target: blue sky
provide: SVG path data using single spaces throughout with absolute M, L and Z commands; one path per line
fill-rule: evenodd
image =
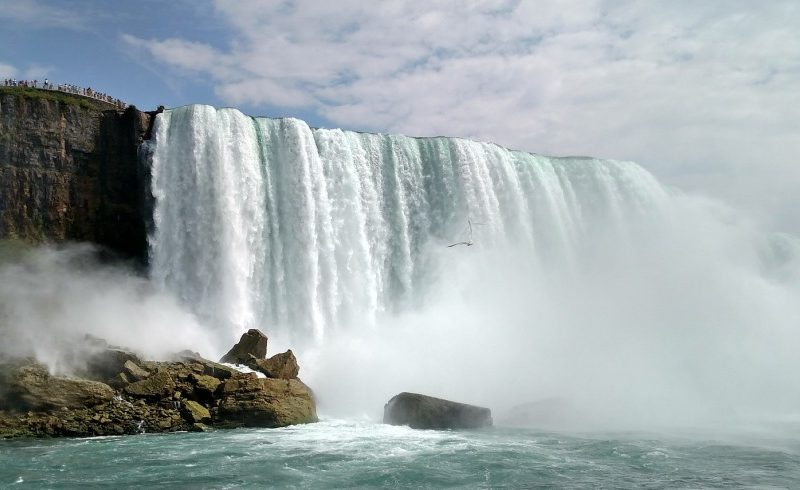
M 489 1 L 463 0 L 374 2 L 358 1 L 181 0 L 177 1 L 0 0 L 0 76 L 68 82 L 95 88 L 146 109 L 195 103 L 237 107 L 252 115 L 297 116 L 316 126 L 411 134 L 463 136 L 544 154 L 585 155 L 637 161 L 669 185 L 718 198 L 772 229 L 800 232 L 800 110 L 800 2 L 789 0 L 640 1 L 636 0 Z

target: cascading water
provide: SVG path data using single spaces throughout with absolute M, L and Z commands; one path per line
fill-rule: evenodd
M 303 345 L 324 345 L 338 353 L 338 361 L 320 354 L 311 373 L 322 392 L 345 374 L 361 387 L 389 377 L 399 381 L 384 393 L 361 394 L 376 406 L 395 390 L 414 388 L 511 404 L 550 395 L 567 396 L 586 404 L 601 397 L 608 412 L 628 407 L 651 416 L 656 407 L 671 415 L 702 397 L 713 398 L 710 409 L 768 399 L 764 404 L 789 406 L 800 401 L 781 378 L 797 365 L 800 279 L 796 239 L 766 237 L 719 205 L 665 190 L 649 173 L 633 163 L 583 158 L 550 158 L 461 139 L 404 137 L 311 128 L 300 120 L 253 118 L 234 110 L 195 105 L 167 111 L 157 118 L 152 145 L 152 187 L 156 202 L 151 247 L 151 277 L 177 296 L 226 344 L 243 329 L 256 327 Z M 490 352 L 492 375 L 474 365 Z M 501 373 L 506 383 L 480 384 Z M 406 363 L 409 352 L 415 352 L 413 368 Z M 465 369 L 469 369 L 472 383 L 463 383 Z M 356 375 L 346 361 L 361 365 Z M 475 245 L 446 247 L 464 240 Z M 350 390 L 350 402 L 360 394 Z
M 658 212 L 667 195 L 649 174 L 631 163 L 577 158 L 551 158 L 503 149 L 495 145 L 450 138 L 410 138 L 310 128 L 297 119 L 252 119 L 235 110 L 196 105 L 165 112 L 156 123 L 152 189 L 156 199 L 155 232 L 151 240 L 154 278 L 194 307 L 203 318 L 238 331 L 268 322 L 312 332 L 320 339 L 328 328 L 355 323 L 374 324 L 376 315 L 416 300 L 430 275 L 431 265 L 426 249 L 462 239 L 469 220 L 476 223 L 474 233 L 479 248 L 513 244 L 528 250 L 531 260 L 555 260 L 560 266 L 574 261 L 591 228 L 609 226 L 624 235 L 634 217 Z

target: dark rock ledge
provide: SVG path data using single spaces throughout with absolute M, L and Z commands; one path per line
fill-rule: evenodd
M 45 366 L 30 358 L 0 360 L 0 438 L 33 437 L 75 437 L 132 434 L 151 432 L 199 431 L 215 428 L 256 427 L 277 427 L 318 421 L 312 391 L 297 376 L 299 368 L 291 350 L 264 360 L 265 348 L 260 358 L 250 354 L 245 363 L 268 377 L 263 378 L 254 373 L 243 373 L 235 369 L 203 358 L 195 353 L 183 351 L 167 362 L 145 361 L 127 350 L 107 345 L 101 339 L 87 338 L 92 354 L 86 358 L 85 367 L 73 376 L 51 375 Z M 259 335 L 266 348 L 266 337 L 256 329 L 244 335 Z

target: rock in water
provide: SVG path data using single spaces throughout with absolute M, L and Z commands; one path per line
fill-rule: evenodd
M 492 425 L 491 409 L 451 401 L 419 394 L 403 392 L 395 396 L 385 405 L 383 422 L 392 425 L 406 425 L 416 429 L 465 429 L 478 428 Z
M 226 380 L 222 387 L 222 399 L 219 405 L 215 424 L 225 427 L 275 427 L 316 422 L 317 418 L 313 396 L 309 388 L 297 379 L 286 380 L 282 379 L 258 378 L 254 372 Z
M 270 378 L 291 379 L 297 378 L 299 373 L 299 366 L 296 358 L 290 348 L 284 353 L 277 354 L 267 359 L 256 359 L 247 365 L 257 371 L 261 372 Z
M 250 360 L 251 356 L 257 359 L 263 359 L 266 357 L 268 337 L 257 329 L 251 329 L 241 336 L 240 341 L 231 348 L 229 352 L 222 357 L 220 363 L 247 364 Z
M 211 423 L 211 416 L 208 409 L 199 403 L 191 400 L 185 400 L 182 405 L 182 415 L 190 421 L 194 423 Z

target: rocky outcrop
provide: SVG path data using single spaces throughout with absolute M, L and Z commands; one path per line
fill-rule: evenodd
M 124 349 L 107 345 L 104 341 L 102 344 L 96 343 L 86 351 L 86 366 L 77 373 L 82 377 L 89 379 L 111 384 L 119 380 L 115 379 L 119 373 L 123 373 L 134 381 L 142 378 L 137 378 L 131 371 L 125 368 L 133 368 L 141 362 L 137 355 Z
M 74 378 L 51 376 L 46 367 L 34 361 L 29 362 L 15 367 L 4 366 L 5 376 L 5 400 L 0 407 L 18 410 L 48 410 L 52 409 L 92 407 L 109 401 L 115 396 L 115 392 L 108 385 L 95 381 Z
M 211 415 L 209 410 L 201 404 L 192 400 L 186 400 L 182 405 L 182 413 L 187 420 L 194 423 L 201 423 L 205 424 L 211 422 Z
M 134 397 L 147 399 L 154 401 L 170 397 L 175 391 L 177 386 L 170 369 L 163 369 L 142 380 L 129 384 L 124 388 L 124 392 L 128 395 Z
M 309 388 L 297 379 L 284 380 L 282 379 L 258 378 L 255 373 L 249 373 L 248 377 L 238 377 L 227 380 L 221 388 L 222 399 L 217 414 L 217 419 L 220 424 L 227 427 L 276 427 L 313 422 L 317 420 L 314 402 Z
M 221 363 L 242 364 L 248 364 L 251 358 L 260 359 L 264 359 L 266 356 L 268 340 L 267 336 L 257 329 L 251 329 L 242 335 L 240 341 L 231 348 L 220 360 Z
M 16 238 L 31 242 L 91 241 L 107 247 L 125 256 L 146 260 L 146 222 L 150 220 L 147 201 L 149 173 L 139 162 L 138 146 L 150 123 L 151 116 L 132 107 L 121 111 L 111 105 L 81 97 L 27 88 L 3 87 L 0 91 L 0 238 Z
M 291 350 L 287 350 L 286 352 L 275 355 L 267 359 L 252 359 L 247 365 L 251 368 L 264 374 L 269 378 L 294 379 L 298 377 L 299 371 L 299 366 L 296 358 Z
M 395 425 L 406 425 L 416 429 L 470 429 L 484 427 L 492 425 L 491 411 L 487 408 L 479 407 L 414 393 L 403 392 L 395 396 L 385 405 L 384 414 L 384 423 Z
M 34 436 L 86 436 L 178 431 L 236 427 L 274 427 L 313 422 L 317 420 L 315 404 L 311 390 L 296 377 L 291 379 L 264 378 L 253 372 L 246 373 L 203 358 L 193 353 L 182 353 L 177 360 L 165 362 L 142 361 L 136 355 L 118 347 L 106 346 L 104 351 L 97 351 L 96 343 L 90 348 L 94 353 L 92 359 L 103 359 L 110 362 L 98 362 L 82 371 L 88 377 L 109 379 L 109 384 L 89 379 L 52 376 L 44 366 L 30 359 L 0 363 L 0 438 Z M 295 356 L 285 353 L 274 357 L 286 361 L 280 366 L 288 366 Z M 113 365 L 120 370 L 109 377 Z M 284 368 L 283 373 L 297 372 L 292 368 Z

